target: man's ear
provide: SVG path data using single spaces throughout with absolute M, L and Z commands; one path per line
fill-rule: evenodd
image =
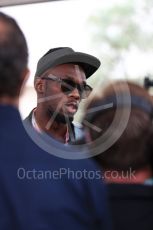
M 45 84 L 43 83 L 45 83 L 43 79 L 41 78 L 37 78 L 34 83 L 34 86 L 37 93 L 42 94 L 44 93 L 45 89 Z

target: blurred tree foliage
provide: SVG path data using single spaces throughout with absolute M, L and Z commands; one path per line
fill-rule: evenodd
M 129 79 L 133 78 L 138 81 L 142 80 L 143 76 L 129 76 L 127 69 L 125 60 L 129 53 L 136 49 L 143 53 L 151 52 L 153 45 L 153 0 L 125 0 L 108 7 L 102 7 L 94 14 L 90 17 L 89 21 L 93 44 L 92 45 L 93 49 L 97 49 L 97 53 L 98 57 L 102 60 L 102 67 L 98 74 L 95 78 L 91 78 L 90 83 L 94 85 L 101 77 L 105 81 L 114 78 L 114 76 L 120 72 L 119 78 Z M 119 69 L 119 71 L 115 70 Z M 118 76 L 115 77 L 118 78 Z
M 93 91 L 97 94 L 102 88 L 106 84 L 113 79 L 131 79 L 138 83 L 143 84 L 144 77 L 149 74 L 149 73 L 153 75 L 153 69 L 151 65 L 152 72 L 145 71 L 141 71 L 142 66 L 143 68 L 141 61 L 139 64 L 139 57 L 137 57 L 133 64 L 132 69 L 130 69 L 130 73 L 126 62 L 126 58 L 131 56 L 135 50 L 138 51 L 138 55 L 143 56 L 152 53 L 152 57 L 153 59 L 153 54 L 152 50 L 153 46 L 153 0 L 122 0 L 124 1 L 117 2 L 108 7 L 104 6 L 102 2 L 101 7 L 89 18 L 88 25 L 92 38 L 92 42 L 91 46 L 96 52 L 102 63 L 101 67 L 94 76 L 88 79 L 88 83 L 96 90 Z M 82 119 L 84 108 L 88 102 L 87 100 L 81 102 L 80 109 L 75 117 L 78 122 Z M 139 68 L 141 74 L 135 75 L 134 69 Z M 144 58 L 147 63 L 148 60 Z

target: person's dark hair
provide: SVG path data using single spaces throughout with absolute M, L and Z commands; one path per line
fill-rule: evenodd
M 131 111 L 129 119 L 126 127 L 124 131 L 118 140 L 108 149 L 104 152 L 96 156 L 95 158 L 101 165 L 104 169 L 116 170 L 120 171 L 121 170 L 128 170 L 130 167 L 133 170 L 137 170 L 147 166 L 151 164 L 152 148 L 148 141 L 153 135 L 152 114 L 148 113 L 141 108 L 141 105 L 135 106 L 131 105 Z M 100 112 L 96 112 L 92 117 L 85 117 L 87 121 L 98 127 L 103 131 L 98 132 L 88 127 L 89 132 L 94 146 L 94 141 L 106 132 L 112 123 L 116 112 L 116 108 L 109 108 Z M 151 97 L 146 90 L 135 84 L 131 83 L 127 83 L 131 95 L 134 95 L 143 99 L 152 107 L 153 103 Z M 110 96 L 115 96 L 115 93 L 113 89 L 113 85 L 109 86 L 104 92 L 102 97 L 97 98 L 88 105 L 88 109 L 93 108 L 93 104 L 100 102 L 104 100 Z M 127 108 L 124 105 L 117 109 L 119 113 L 124 109 L 125 112 Z M 123 84 L 123 89 L 125 83 L 114 83 L 117 87 L 118 85 Z M 116 128 L 111 130 L 113 132 L 117 132 Z M 122 94 L 124 92 L 124 88 L 123 90 Z M 120 90 L 117 91 L 120 93 Z
M 0 13 L 0 97 L 2 96 L 6 96 L 15 97 L 19 95 L 21 85 L 23 80 L 22 78 L 22 74 L 25 69 L 26 69 L 28 60 L 28 50 L 26 40 L 23 33 L 15 20 L 9 16 L 1 12 Z

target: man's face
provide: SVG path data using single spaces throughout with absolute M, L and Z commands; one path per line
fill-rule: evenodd
M 48 70 L 44 75 L 43 73 L 44 79 L 40 80 L 43 81 L 44 88 L 44 92 L 42 96 L 40 96 L 44 98 L 44 102 L 42 104 L 44 109 L 52 111 L 52 113 L 54 112 L 53 116 L 56 116 L 59 112 L 59 114 L 66 115 L 69 117 L 73 118 L 74 115 L 77 111 L 79 103 L 81 99 L 81 96 L 77 87 L 74 87 L 73 90 L 68 91 L 70 92 L 64 92 L 63 87 L 64 89 L 62 81 L 61 82 L 54 80 L 48 78 L 48 77 L 59 78 L 62 80 L 69 80 L 78 85 L 80 85 L 80 87 L 83 87 L 86 82 L 86 77 L 84 72 L 80 66 L 73 64 L 63 64 Z

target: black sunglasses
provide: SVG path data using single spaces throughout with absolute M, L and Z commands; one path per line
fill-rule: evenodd
M 92 90 L 92 88 L 88 85 L 85 83 L 81 85 L 82 84 L 78 84 L 73 81 L 74 80 L 68 79 L 62 79 L 59 77 L 55 76 L 51 74 L 50 75 L 42 77 L 42 79 L 50 80 L 55 81 L 60 83 L 60 86 L 63 93 L 68 94 L 72 92 L 73 90 L 77 88 L 80 95 L 81 99 L 84 99 L 88 97 Z

